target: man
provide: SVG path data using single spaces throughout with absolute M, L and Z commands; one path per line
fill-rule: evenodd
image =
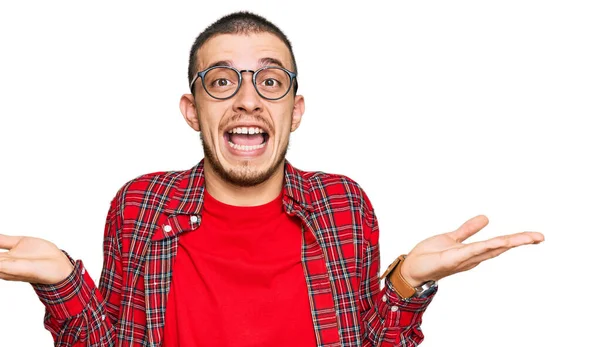
M 379 229 L 372 205 L 363 190 L 347 176 L 297 170 L 285 158 L 290 134 L 299 127 L 304 110 L 304 97 L 297 94 L 297 68 L 291 45 L 285 35 L 265 18 L 241 11 L 219 19 L 198 36 L 190 52 L 189 78 L 191 93 L 181 97 L 180 109 L 188 125 L 201 134 L 205 159 L 188 171 L 150 173 L 124 184 L 111 203 L 104 232 L 104 266 L 97 288 L 80 260 L 75 260 L 52 243 L 38 238 L 0 235 L 0 247 L 9 251 L 0 255 L 0 279 L 30 282 L 46 308 L 45 325 L 59 346 L 416 346 L 423 340 L 420 318 L 435 294 L 439 279 L 471 268 L 514 247 L 543 241 L 543 234 L 528 232 L 504 236 L 470 244 L 461 243 L 488 224 L 485 215 L 472 218 L 454 232 L 437 235 L 422 241 L 406 255 L 401 255 L 379 278 Z

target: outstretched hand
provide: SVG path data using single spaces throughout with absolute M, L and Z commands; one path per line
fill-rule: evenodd
M 417 286 L 429 280 L 438 280 L 456 273 L 472 269 L 482 262 L 497 256 L 512 248 L 528 244 L 536 244 L 544 241 L 544 235 L 537 232 L 524 232 L 500 236 L 483 241 L 466 244 L 462 242 L 479 231 L 489 223 L 487 216 L 480 215 L 470 219 L 459 228 L 454 231 L 434 236 L 420 242 L 408 254 L 400 269 L 403 277 L 411 286 Z
M 41 284 L 55 284 L 67 278 L 74 268 L 67 256 L 54 244 L 41 238 L 22 236 L 13 236 L 0 234 L 0 249 L 9 250 L 6 252 L 0 252 L 0 279 L 12 281 L 18 281 Z

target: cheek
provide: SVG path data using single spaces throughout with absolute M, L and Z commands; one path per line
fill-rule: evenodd
M 200 126 L 201 130 L 205 132 L 205 137 L 209 137 L 218 136 L 219 129 L 219 125 L 226 115 L 227 105 L 218 104 L 210 103 L 204 103 L 203 106 L 198 108 L 198 114 L 200 122 Z
M 285 105 L 281 105 L 281 107 L 275 107 L 271 108 L 270 113 L 273 117 L 275 127 L 280 136 L 280 137 L 284 137 L 288 133 L 291 131 L 292 123 L 293 107 L 293 103 L 289 104 L 286 103 Z
M 289 122 L 284 123 L 286 124 L 282 124 L 278 127 L 277 134 L 277 139 L 280 144 L 282 144 L 288 140 L 290 136 L 291 131 L 290 130 L 290 126 L 291 126 Z
M 282 136 L 282 137 L 287 136 L 288 136 L 291 131 L 292 124 L 291 119 L 291 115 L 289 114 L 284 114 L 286 115 L 281 115 L 281 120 L 279 125 L 278 128 Z

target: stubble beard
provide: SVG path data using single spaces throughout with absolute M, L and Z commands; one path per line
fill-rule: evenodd
M 289 145 L 289 138 L 273 164 L 268 169 L 261 172 L 251 166 L 251 161 L 248 160 L 234 168 L 226 170 L 210 147 L 207 145 L 202 132 L 200 132 L 200 138 L 206 160 L 218 176 L 226 182 L 239 187 L 250 187 L 258 185 L 266 181 L 273 176 L 282 163 L 284 162 Z

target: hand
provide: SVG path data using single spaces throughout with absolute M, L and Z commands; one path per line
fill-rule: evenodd
M 54 284 L 62 281 L 70 275 L 74 267 L 69 259 L 57 246 L 50 242 L 39 238 L 23 236 L 12 236 L 0 234 L 0 249 L 7 249 L 7 252 L 0 252 L 0 279 L 12 281 L 18 281 L 41 284 Z
M 489 223 L 487 216 L 480 215 L 470 219 L 455 231 L 430 237 L 416 245 L 407 256 L 400 269 L 402 275 L 409 284 L 416 287 L 429 280 L 437 280 L 456 273 L 472 269 L 483 261 L 497 256 L 512 248 L 527 244 L 536 244 L 544 241 L 544 235 L 537 232 L 524 232 L 496 237 L 488 240 L 466 244 L 461 243 L 479 231 Z

